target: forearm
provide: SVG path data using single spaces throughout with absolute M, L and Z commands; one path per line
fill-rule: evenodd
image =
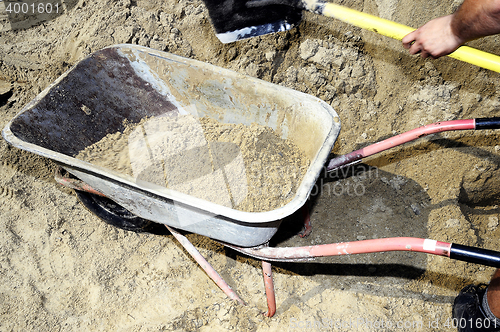
M 465 0 L 458 10 L 453 14 L 451 24 L 451 29 L 456 36 L 464 42 L 489 35 L 500 33 L 500 0 Z

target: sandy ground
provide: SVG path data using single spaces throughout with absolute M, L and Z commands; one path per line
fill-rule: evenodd
M 188 238 L 247 303 L 247 307 L 230 302 L 170 235 L 137 234 L 110 227 L 84 208 L 72 191 L 54 183 L 54 162 L 11 147 L 0 139 L 0 331 L 235 331 L 304 330 L 381 331 L 454 331 L 449 327 L 453 298 L 464 285 L 488 281 L 494 269 L 433 256 L 408 253 L 375 254 L 322 259 L 314 263 L 276 264 L 273 268 L 277 299 L 277 314 L 271 319 L 262 316 L 266 308 L 260 262 L 240 255 L 204 237 L 190 234 Z M 301 25 L 292 31 L 224 45 L 215 38 L 204 6 L 200 1 L 82 0 L 64 3 L 63 14 L 44 17 L 29 15 L 20 18 L 2 14 L 6 2 L 0 2 L 0 121 L 1 128 L 51 82 L 85 56 L 108 45 L 120 43 L 137 44 L 201 60 L 314 95 L 333 105 L 342 119 L 342 130 L 333 153 L 342 154 L 424 124 L 445 120 L 495 116 L 500 108 L 498 74 L 448 58 L 431 61 L 408 55 L 399 42 L 326 18 L 307 13 Z M 301 215 L 292 216 L 283 223 L 275 241 L 279 245 L 301 245 L 396 236 L 417 236 L 493 249 L 498 248 L 500 148 L 498 131 L 437 134 L 366 160 L 364 164 L 346 174 L 323 177 L 313 198 L 312 217 L 314 232 L 305 240 L 293 235 L 300 227 Z M 341 4 L 416 27 L 433 17 L 451 12 L 460 1 L 348 0 Z M 499 37 L 490 37 L 472 42 L 471 46 L 498 54 Z

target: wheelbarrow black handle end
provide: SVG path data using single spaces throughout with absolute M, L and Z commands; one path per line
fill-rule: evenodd
M 451 246 L 450 251 L 449 257 L 453 259 L 474 263 L 493 267 L 500 268 L 500 252 L 495 251 L 486 249 L 482 249 L 453 243 Z
M 475 119 L 475 128 L 476 130 L 487 129 L 500 129 L 500 117 L 495 117 L 491 118 L 479 118 Z

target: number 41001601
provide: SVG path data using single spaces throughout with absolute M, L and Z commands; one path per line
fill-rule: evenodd
M 4 2 L 6 6 L 5 11 L 9 14 L 41 14 L 45 13 L 49 14 L 54 13 L 59 13 L 59 4 L 57 3 L 54 4 L 50 3 L 31 3 L 31 4 L 20 2 Z

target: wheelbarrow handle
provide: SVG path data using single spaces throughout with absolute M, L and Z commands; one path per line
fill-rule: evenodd
M 491 250 L 467 246 L 453 243 L 450 248 L 449 258 L 478 264 L 500 268 L 500 252 L 495 251 Z
M 326 169 L 328 171 L 332 171 L 352 164 L 360 161 L 364 158 L 411 141 L 418 139 L 431 134 L 447 131 L 469 130 L 500 129 L 500 117 L 494 117 L 492 118 L 483 118 L 459 120 L 443 121 L 423 126 L 398 135 L 379 142 L 375 143 L 363 148 L 341 156 L 334 158 L 330 160 Z
M 457 244 L 427 239 L 407 237 L 396 237 L 392 238 L 385 238 L 336 243 L 325 244 L 301 247 L 276 247 L 244 248 L 228 244 L 224 245 L 255 258 L 268 261 L 287 261 L 294 262 L 311 260 L 318 257 L 324 257 L 385 252 L 396 251 L 411 251 L 447 257 L 453 259 L 500 268 L 500 252 Z
M 479 118 L 475 119 L 475 128 L 476 130 L 489 129 L 500 129 L 500 117 L 495 117 L 491 118 Z

